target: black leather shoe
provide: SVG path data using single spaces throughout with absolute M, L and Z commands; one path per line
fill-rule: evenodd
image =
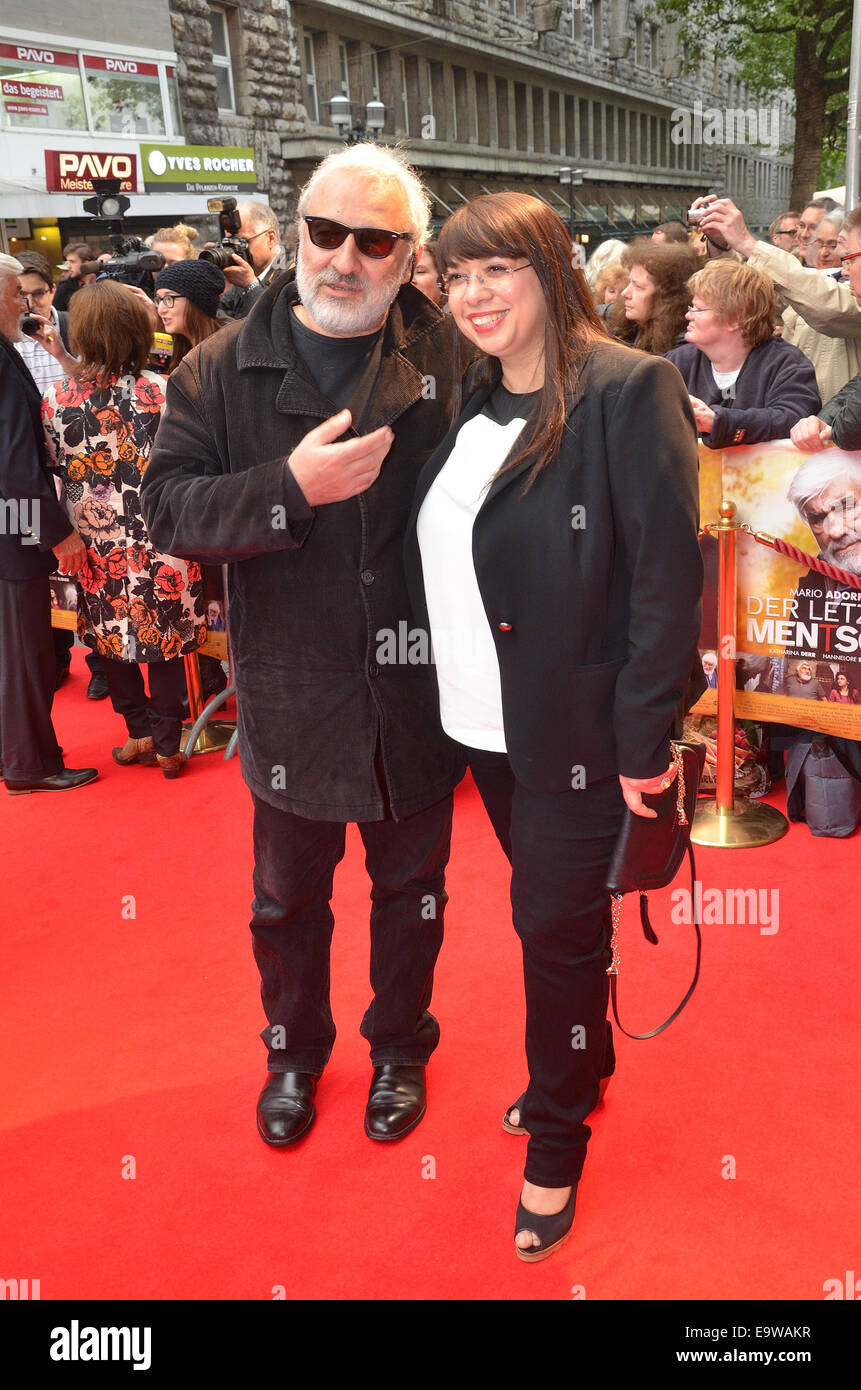
M 263 1139 L 270 1145 L 283 1146 L 294 1142 L 307 1133 L 314 1121 L 316 1113 L 313 1102 L 319 1075 L 289 1071 L 270 1073 L 267 1082 L 258 1099 L 257 1108 L 257 1127 Z
M 108 697 L 109 691 L 108 683 L 103 673 L 97 671 L 92 675 L 87 688 L 86 695 L 88 699 L 95 700 L 102 700 Z
M 374 1069 L 365 1115 L 365 1132 L 371 1139 L 385 1141 L 399 1139 L 409 1133 L 421 1121 L 426 1109 L 426 1067 L 421 1065 L 385 1064 Z
M 26 794 L 35 791 L 63 791 L 78 788 L 98 778 L 98 770 L 93 768 L 76 770 L 67 768 L 55 775 L 32 781 L 13 781 L 6 778 L 6 788 L 10 795 Z

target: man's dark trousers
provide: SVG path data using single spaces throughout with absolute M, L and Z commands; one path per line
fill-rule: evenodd
M 312 820 L 276 808 L 254 795 L 255 896 L 251 926 L 254 952 L 261 977 L 261 996 L 269 1025 L 261 1034 L 269 1049 L 269 1071 L 323 1072 L 336 1034 L 329 1003 L 329 957 L 334 920 L 330 905 L 334 871 L 345 850 L 345 823 Z M 436 961 L 443 938 L 444 876 L 450 850 L 452 799 L 451 795 L 400 822 L 390 819 L 359 823 L 372 888 L 370 927 L 372 1000 L 359 1030 L 370 1044 L 371 1064 L 425 1065 L 439 1040 L 439 1025 L 429 1010 Z
M 19 580 L 0 580 L 0 765 L 7 780 L 20 781 L 40 780 L 63 771 L 63 757 L 56 738 L 51 718 L 56 672 L 50 613 L 50 589 L 47 575 L 38 575 L 32 578 Z

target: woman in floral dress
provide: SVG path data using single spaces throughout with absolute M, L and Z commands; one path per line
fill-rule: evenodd
M 206 638 L 205 610 L 199 565 L 158 552 L 152 545 L 141 514 L 140 487 L 164 404 L 165 378 L 145 369 L 153 331 L 150 315 L 128 287 L 104 279 L 76 294 L 70 308 L 70 344 L 79 361 L 75 374 L 52 385 L 43 399 L 43 417 L 48 453 L 63 484 L 68 514 L 87 547 L 87 561 L 77 577 L 79 589 L 78 628 L 80 638 L 102 656 L 113 707 L 125 719 L 128 737 L 124 747 L 112 749 L 116 763 L 158 763 L 166 777 L 177 777 L 184 761 L 180 746 L 185 678 L 183 655 L 196 650 Z M 148 671 L 149 695 L 145 690 L 142 667 Z

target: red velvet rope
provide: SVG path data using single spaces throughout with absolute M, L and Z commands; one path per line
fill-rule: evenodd
M 760 534 L 755 534 L 754 538 L 760 543 L 775 549 L 802 565 L 806 565 L 815 571 L 827 576 L 844 585 L 861 590 L 861 576 L 852 574 L 811 555 L 779 538 L 766 538 Z

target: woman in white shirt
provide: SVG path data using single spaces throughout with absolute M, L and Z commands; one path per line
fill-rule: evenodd
M 429 628 L 439 687 L 443 727 L 461 745 L 498 837 L 512 863 L 512 910 L 524 957 L 529 1088 L 505 1114 L 508 1132 L 529 1134 L 525 1178 L 516 1217 L 515 1252 L 523 1261 L 541 1260 L 567 1240 L 590 1130 L 584 1123 L 615 1063 L 607 1019 L 609 914 L 606 874 L 626 804 L 638 814 L 651 815 L 641 793 L 658 790 L 669 773 L 671 730 L 696 661 L 701 564 L 697 538 L 697 451 L 692 416 L 680 377 L 667 363 L 607 339 L 563 224 L 549 206 L 526 194 L 504 193 L 475 199 L 445 223 L 438 243 L 448 304 L 462 334 L 484 351 L 477 390 L 420 477 L 405 558 L 416 614 Z M 692 698 L 705 686 L 700 667 Z

